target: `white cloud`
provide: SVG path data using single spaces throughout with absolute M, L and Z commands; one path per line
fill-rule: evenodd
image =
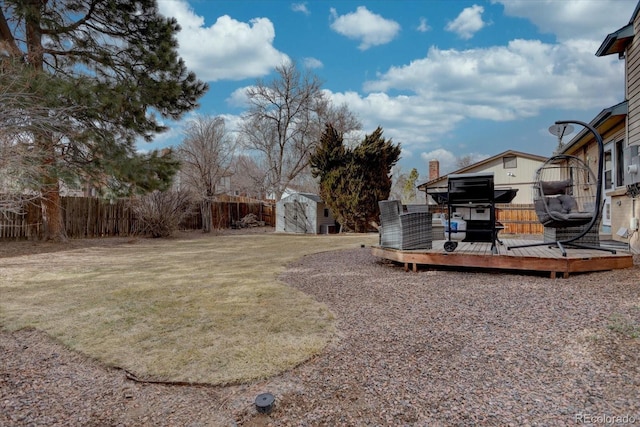
M 207 27 L 203 17 L 197 15 L 185 0 L 159 2 L 160 11 L 163 15 L 175 17 L 183 30 L 178 34 L 179 52 L 189 69 L 195 72 L 199 78 L 207 81 L 230 80 L 239 80 L 258 77 L 266 75 L 276 66 L 289 61 L 288 56 L 273 47 L 275 32 L 272 22 L 266 18 L 256 18 L 247 23 L 238 21 L 227 15 L 220 16 L 213 25 Z
M 307 58 L 303 58 L 303 64 L 306 68 L 311 69 L 323 68 L 323 64 L 319 59 L 311 57 L 305 57 Z
M 370 131 L 380 125 L 393 140 L 402 144 L 404 150 L 417 153 L 426 150 L 433 150 L 454 144 L 452 133 L 471 120 L 505 121 L 532 118 L 552 109 L 573 111 L 607 107 L 618 103 L 623 95 L 623 68 L 617 59 L 597 58 L 589 42 L 574 41 L 564 44 L 546 44 L 539 41 L 514 40 L 507 45 L 465 50 L 441 50 L 433 46 L 424 58 L 417 59 L 404 66 L 392 67 L 364 85 L 365 93 L 349 92 L 329 94 L 336 105 L 344 103 L 361 118 L 363 129 Z
M 426 32 L 430 30 L 431 28 L 427 23 L 427 22 L 426 18 L 422 17 L 420 17 L 419 24 L 416 29 L 420 32 Z
M 506 15 L 524 18 L 530 20 L 543 32 L 553 34 L 561 41 L 572 39 L 586 39 L 598 44 L 592 49 L 594 53 L 599 44 L 607 34 L 615 31 L 628 22 L 636 4 L 637 0 L 616 0 L 612 1 L 594 0 L 589 1 L 581 0 L 539 0 L 535 1 L 527 0 L 492 0 L 492 3 L 502 3 Z
M 362 41 L 358 48 L 361 50 L 366 50 L 373 46 L 386 44 L 393 40 L 400 30 L 400 25 L 395 21 L 386 19 L 379 15 L 371 12 L 364 6 L 359 6 L 355 12 L 339 16 L 334 8 L 331 8 L 331 13 L 333 20 L 331 27 L 334 31 L 351 39 Z
M 372 132 L 377 126 L 382 126 L 386 137 L 392 138 L 395 143 L 400 143 L 403 149 L 410 152 L 415 151 L 417 147 L 421 149 L 440 146 L 444 138 L 463 120 L 464 116 L 454 111 L 455 105 L 447 105 L 439 102 L 429 103 L 418 97 L 398 96 L 394 97 L 384 93 L 376 92 L 363 96 L 355 92 L 333 93 L 326 91 L 335 105 L 347 104 L 351 110 L 358 115 L 362 122 L 364 133 Z
M 432 46 L 425 58 L 415 60 L 406 66 L 392 67 L 386 72 L 378 75 L 377 80 L 366 82 L 364 87 L 367 92 L 387 92 L 393 89 L 412 92 L 423 102 L 430 104 L 445 104 L 466 117 L 500 121 L 535 116 L 544 108 L 590 108 L 595 105 L 609 106 L 619 101 L 620 83 L 623 79 L 622 70 L 619 63 L 596 57 L 586 44 L 577 43 L 553 45 L 545 44 L 539 41 L 513 40 L 506 46 L 461 50 L 441 50 Z
M 473 6 L 466 8 L 460 13 L 456 19 L 448 23 L 445 29 L 455 33 L 460 37 L 466 40 L 471 38 L 486 25 L 482 18 L 482 14 L 484 10 L 483 6 L 473 5 Z
M 310 15 L 310 12 L 307 7 L 307 2 L 302 2 L 304 3 L 294 3 L 290 6 L 293 11 L 302 13 L 306 15 Z
M 247 89 L 252 86 L 248 86 L 235 89 L 227 99 L 225 100 L 227 104 L 233 107 L 244 108 L 249 106 L 247 95 L 246 96 Z

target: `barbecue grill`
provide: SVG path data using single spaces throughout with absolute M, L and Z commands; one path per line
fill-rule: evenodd
M 491 253 L 497 254 L 496 242 L 500 242 L 497 237 L 499 229 L 496 225 L 495 203 L 498 196 L 503 203 L 508 203 L 515 197 L 517 190 L 499 190 L 499 195 L 494 188 L 494 173 L 484 173 L 452 174 L 448 176 L 448 192 L 446 196 L 447 206 L 447 213 L 449 221 L 445 230 L 447 240 L 444 244 L 445 251 L 452 252 L 456 249 L 458 243 L 452 239 L 452 232 L 451 219 L 455 213 L 466 221 L 466 232 L 463 242 L 491 242 Z

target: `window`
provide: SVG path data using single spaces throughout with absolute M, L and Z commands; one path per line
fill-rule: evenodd
M 504 156 L 503 159 L 503 167 L 504 169 L 508 169 L 517 168 L 517 157 L 515 156 Z
M 615 185 L 619 187 L 624 185 L 624 144 L 624 140 L 620 140 L 615 143 L 615 147 L 616 159 L 615 157 L 616 180 Z
M 324 217 L 328 218 L 329 216 L 329 210 L 330 209 L 326 208 L 324 210 Z
M 612 159 L 612 154 L 611 150 L 607 150 L 604 154 L 603 171 L 604 169 L 604 183 L 605 189 L 609 189 L 613 188 L 613 182 Z

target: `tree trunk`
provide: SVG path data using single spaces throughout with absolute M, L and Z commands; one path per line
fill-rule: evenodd
M 44 156 L 43 161 L 43 178 L 41 192 L 41 202 L 44 236 L 44 240 L 61 241 L 66 241 L 67 237 L 63 219 L 58 174 L 54 171 L 57 157 L 53 135 L 47 132 L 37 132 L 34 136 L 37 144 L 41 149 Z M 24 2 L 24 7 L 28 8 L 25 25 L 27 48 L 27 54 L 24 59 L 38 71 L 43 71 L 43 62 L 42 31 L 40 27 L 40 23 L 42 16 L 42 9 L 47 2 L 42 0 L 29 0 Z
M 57 153 L 53 135 L 47 132 L 39 132 L 35 134 L 36 142 L 42 153 L 42 169 L 41 202 L 44 236 L 44 240 L 62 242 L 67 240 L 66 230 L 63 219 L 63 210 L 61 205 L 60 188 L 60 182 L 56 167 L 57 159 Z
M 62 242 L 67 240 L 66 231 L 63 220 L 63 213 L 59 188 L 59 184 L 56 178 L 47 178 L 50 182 L 46 183 L 42 190 L 41 207 L 42 211 L 44 235 L 44 240 Z
M 202 202 L 201 207 L 202 225 L 202 229 L 203 233 L 211 233 L 213 226 L 212 209 L 212 205 L 211 200 L 207 198 Z

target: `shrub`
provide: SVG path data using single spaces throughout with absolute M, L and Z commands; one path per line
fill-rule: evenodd
M 171 236 L 177 229 L 180 223 L 184 218 L 192 212 L 193 207 L 186 192 L 174 191 L 158 191 L 156 190 L 134 201 L 132 208 L 140 224 L 140 233 L 156 238 Z

